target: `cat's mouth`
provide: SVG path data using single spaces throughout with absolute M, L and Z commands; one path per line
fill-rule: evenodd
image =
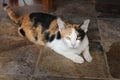
M 76 46 L 72 46 L 68 48 L 74 49 L 78 48 Z

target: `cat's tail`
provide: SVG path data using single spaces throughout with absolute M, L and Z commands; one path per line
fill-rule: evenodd
M 3 1 L 3 5 L 4 11 L 6 11 L 11 20 L 18 24 L 19 24 L 20 20 L 21 22 L 21 17 L 16 14 L 8 5 L 8 4 Z

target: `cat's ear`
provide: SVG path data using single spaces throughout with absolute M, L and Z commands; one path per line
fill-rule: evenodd
M 20 36 L 25 37 L 25 30 L 24 32 L 23 28 L 19 27 L 21 28 L 18 28 L 18 32 Z
M 84 32 L 87 32 L 88 30 L 89 22 L 90 24 L 90 19 L 86 19 L 80 27 L 83 31 L 84 29 Z
M 65 24 L 62 20 L 62 19 L 58 17 L 57 20 L 57 22 L 60 32 L 65 29 Z

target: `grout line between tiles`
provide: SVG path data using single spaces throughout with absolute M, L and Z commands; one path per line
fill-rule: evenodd
M 107 56 L 104 49 L 103 49 L 103 53 L 105 58 L 105 62 L 107 70 L 107 74 L 110 75 L 108 77 L 112 78 L 110 71 L 109 64 L 108 66 Z M 103 41 L 101 32 L 100 27 L 98 21 L 99 18 L 97 18 L 97 14 L 94 6 L 95 14 L 95 18 L 97 22 L 97 26 L 100 34 L 100 42 L 102 46 L 103 47 L 102 43 L 103 44 L 102 40 Z
M 34 75 L 36 70 L 40 60 L 41 54 L 43 49 L 41 48 L 45 48 L 40 46 L 40 50 L 36 63 L 35 68 L 33 74 L 33 75 L 31 75 L 29 80 L 32 80 L 32 78 Z
M 107 74 L 109 74 L 108 78 L 109 77 L 112 78 L 110 71 L 110 69 L 108 63 L 106 54 L 104 49 L 103 48 L 103 53 L 105 58 L 105 62 L 107 70 Z M 95 18 L 97 22 L 97 26 L 100 34 L 100 40 L 101 38 L 100 42 L 102 46 L 103 47 L 102 43 L 103 44 L 102 40 L 103 42 L 101 31 L 99 25 L 97 15 L 95 10 Z

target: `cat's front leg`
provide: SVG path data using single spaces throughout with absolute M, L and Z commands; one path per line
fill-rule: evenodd
M 77 55 L 73 53 L 64 53 L 63 56 L 71 60 L 76 63 L 81 63 L 79 64 L 84 63 L 84 59 L 80 56 Z
M 72 61 L 76 63 L 81 63 L 79 64 L 84 63 L 84 59 L 80 56 L 76 55 L 72 58 L 74 59 L 71 59 Z
M 84 59 L 80 56 L 76 54 L 69 52 L 56 52 L 59 53 L 61 55 L 62 55 L 67 58 L 71 60 L 76 63 L 81 63 L 79 64 L 84 63 Z
M 83 52 L 83 55 L 86 61 L 91 62 L 92 60 L 92 56 L 90 54 L 89 50 L 89 46 L 87 46 Z

